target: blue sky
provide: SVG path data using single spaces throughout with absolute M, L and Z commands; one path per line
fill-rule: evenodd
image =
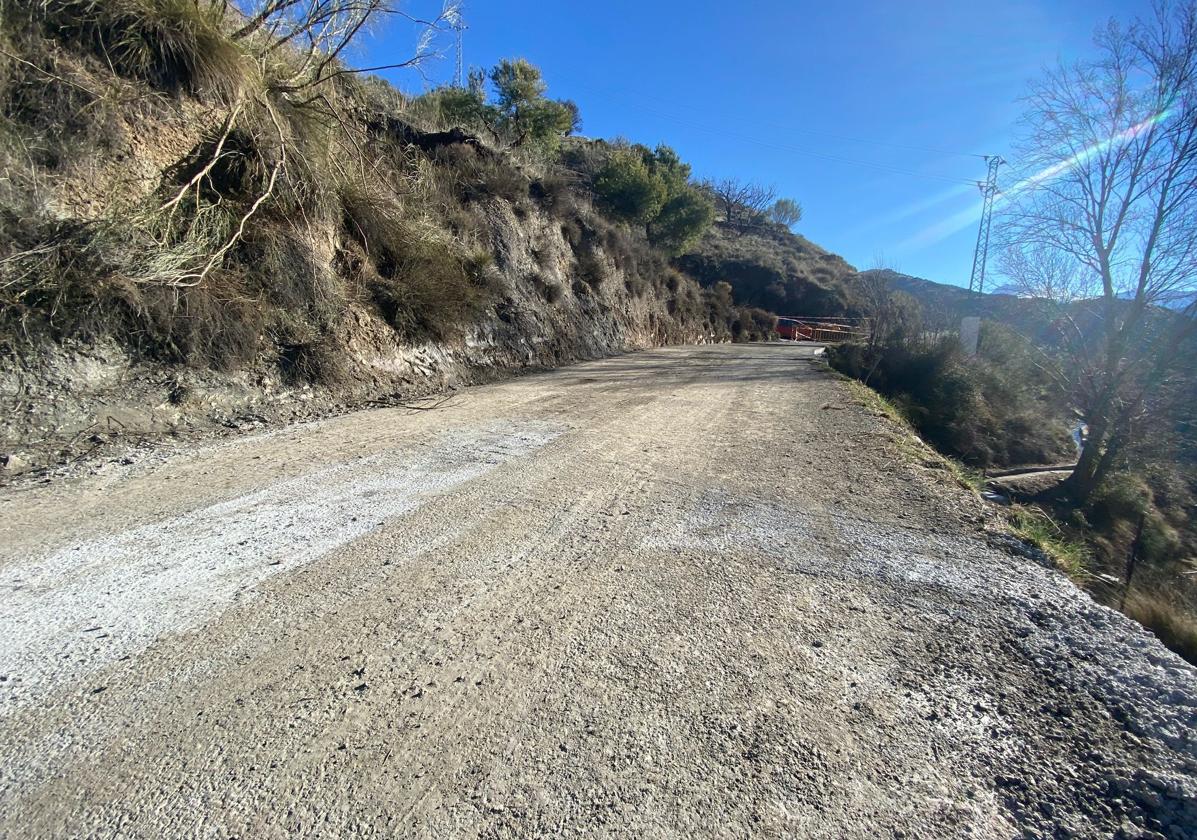
M 673 145 L 699 177 L 732 176 L 771 184 L 803 205 L 805 217 L 796 230 L 863 269 L 880 264 L 937 281 L 967 285 L 976 233 L 977 179 L 984 177 L 983 153 L 1010 155 L 1026 85 L 1047 64 L 1088 54 L 1094 28 L 1111 17 L 1125 20 L 1149 12 L 1148 0 L 1071 0 L 983 3 L 920 0 L 822 3 L 611 0 L 601 3 L 466 0 L 464 45 L 466 66 L 489 67 L 503 57 L 525 57 L 543 70 L 552 97 L 575 99 L 581 108 L 584 135 Z M 357 62 L 379 64 L 411 54 L 411 30 L 395 24 L 377 30 Z M 408 70 L 388 77 L 409 93 L 452 78 L 452 50 L 425 71 L 429 82 Z M 437 6 L 421 1 L 403 8 L 425 14 Z

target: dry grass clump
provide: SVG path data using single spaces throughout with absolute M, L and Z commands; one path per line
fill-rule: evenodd
M 1075 581 L 1082 582 L 1089 578 L 1090 553 L 1083 543 L 1071 537 L 1047 514 L 1035 507 L 1016 505 L 1011 507 L 1009 517 L 1011 531 L 1019 538 L 1043 551 L 1055 566 Z
M 2 334 L 10 340 L 46 328 L 58 337 L 70 334 L 95 335 L 126 292 L 113 279 L 110 259 L 95 245 L 98 226 L 76 220 L 53 220 L 15 212 L 8 208 L 0 208 L 0 241 L 6 245 L 0 264 L 0 319 L 4 327 Z
M 227 35 L 223 7 L 189 0 L 46 0 L 42 2 L 19 1 L 11 4 L 11 15 L 20 15 L 28 26 L 37 27 L 49 36 L 88 51 L 119 74 L 145 81 L 159 89 L 232 101 L 247 84 L 255 66 L 238 44 Z
M 1193 664 L 1197 664 L 1197 620 L 1189 609 L 1172 601 L 1165 595 L 1159 592 L 1149 593 L 1140 591 L 1129 594 L 1123 611 L 1155 634 L 1164 645 Z
M 585 251 L 577 257 L 577 275 L 586 285 L 598 289 L 607 278 L 607 266 L 598 254 L 593 251 Z
M 670 313 L 680 320 L 687 322 L 700 322 L 705 318 L 708 308 L 708 303 L 700 288 L 693 282 L 686 282 L 686 278 L 673 272 L 667 275 L 666 286 L 671 289 L 672 295 L 668 300 L 668 309 Z
M 266 322 L 267 306 L 251 289 L 251 278 L 243 271 L 213 271 L 202 285 L 166 287 L 137 280 L 142 272 L 158 270 L 151 257 L 162 250 L 130 254 L 123 232 L 105 224 L 27 220 L 14 225 L 11 213 L 0 214 L 0 236 L 7 242 L 20 242 L 23 235 L 32 246 L 0 258 L 0 279 L 5 297 L 0 331 L 11 351 L 14 342 L 41 334 L 60 340 L 69 337 L 88 339 L 114 333 L 122 336 L 133 351 L 151 358 L 232 370 L 255 360 L 260 348 L 260 334 Z M 164 260 L 175 261 L 179 252 L 173 251 Z
M 577 212 L 579 204 L 577 196 L 580 186 L 579 179 L 567 172 L 549 171 L 540 178 L 532 182 L 529 189 L 531 196 L 554 218 L 565 219 Z
M 353 186 L 343 189 L 344 227 L 349 245 L 342 254 L 350 277 L 355 277 L 367 291 L 385 319 L 400 333 L 411 338 L 444 338 L 477 316 L 487 301 L 487 261 L 476 254 L 459 254 L 442 229 L 426 221 L 406 217 L 402 206 L 394 199 L 379 192 Z
M 650 284 L 638 275 L 630 275 L 625 278 L 624 285 L 626 291 L 634 297 L 643 297 L 647 292 Z
M 448 179 L 457 198 L 466 203 L 481 201 L 490 198 L 502 198 L 518 208 L 524 207 L 528 201 L 530 184 L 528 178 L 510 163 L 488 150 L 481 151 L 473 145 L 459 143 L 444 146 L 435 152 L 434 158 L 440 166 L 440 177 Z

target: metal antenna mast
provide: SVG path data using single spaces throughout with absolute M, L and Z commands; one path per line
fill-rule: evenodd
M 460 7 L 452 25 L 455 35 L 456 42 L 455 47 L 456 54 L 455 59 L 455 68 L 454 85 L 459 88 L 464 87 L 463 68 L 463 32 L 467 27 L 461 16 Z
M 994 155 L 983 156 L 988 166 L 986 182 L 977 182 L 983 197 L 982 211 L 969 286 L 970 293 L 975 288 L 978 294 L 983 293 L 987 256 L 994 199 L 998 193 L 997 180 L 998 169 L 1005 161 L 1000 156 Z

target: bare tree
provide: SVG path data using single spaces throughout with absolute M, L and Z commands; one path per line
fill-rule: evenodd
M 1113 22 L 1098 34 L 1096 59 L 1052 70 L 1031 90 L 1022 154 L 1026 168 L 1023 180 L 1007 193 L 1002 232 L 1007 248 L 1002 267 L 1021 293 L 1059 302 L 1063 354 L 1073 399 L 1089 428 L 1088 438 L 1067 488 L 1075 499 L 1083 502 L 1133 443 L 1145 417 L 1176 371 L 1176 347 L 1193 336 L 1197 318 L 1193 298 L 1180 310 L 1174 303 L 1197 288 L 1197 2 L 1157 5 L 1153 16 L 1124 28 Z
M 730 178 L 726 178 L 716 181 L 709 181 L 704 183 L 705 188 L 710 192 L 729 227 L 741 235 L 759 222 L 776 198 L 776 188 Z
M 259 48 L 255 51 L 264 59 L 280 50 L 290 50 L 290 74 L 276 84 L 276 90 L 294 92 L 308 88 L 340 75 L 400 68 L 418 68 L 438 54 L 433 45 L 436 35 L 447 31 L 460 22 L 460 3 L 456 0 L 446 0 L 440 13 L 432 19 L 417 18 L 407 13 L 393 0 L 258 0 L 244 6 L 246 21 L 231 35 L 236 40 L 255 40 Z M 413 54 L 391 63 L 363 68 L 346 67 L 341 61 L 343 54 L 353 41 L 374 21 L 383 16 L 401 17 L 418 26 L 420 34 Z
M 922 332 L 922 306 L 911 296 L 892 287 L 890 277 L 897 273 L 883 266 L 883 259 L 879 254 L 875 259 L 877 267 L 857 274 L 852 284 L 858 308 L 864 313 L 868 330 L 868 338 L 864 351 L 864 363 L 868 368 L 862 380 L 867 386 L 886 354 L 900 347 L 906 347 L 919 340 Z
M 769 216 L 771 220 L 790 229 L 803 218 L 802 206 L 790 198 L 778 198 L 769 210 Z

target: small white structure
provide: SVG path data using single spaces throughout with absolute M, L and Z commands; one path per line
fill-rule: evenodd
M 977 316 L 967 316 L 962 318 L 959 335 L 962 348 L 967 356 L 976 356 L 979 340 L 980 323 L 981 319 Z

